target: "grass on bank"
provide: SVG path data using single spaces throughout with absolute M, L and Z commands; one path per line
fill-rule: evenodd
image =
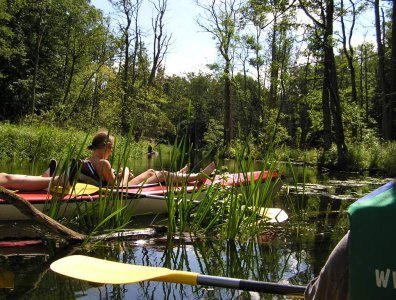
M 20 125 L 14 125 L 7 123 L 0 123 L 0 134 L 2 138 L 0 140 L 0 161 L 27 161 L 31 162 L 40 161 L 48 162 L 52 158 L 60 159 L 67 156 L 69 150 L 68 145 L 83 145 L 81 156 L 85 157 L 89 155 L 90 151 L 86 149 L 96 131 L 96 129 L 91 132 L 84 132 L 73 129 L 69 130 L 43 125 L 28 126 Z M 130 157 L 139 157 L 147 151 L 148 141 L 133 142 L 127 137 L 111 133 L 117 138 L 117 149 L 123 149 L 125 144 L 131 144 L 134 146 L 130 148 Z

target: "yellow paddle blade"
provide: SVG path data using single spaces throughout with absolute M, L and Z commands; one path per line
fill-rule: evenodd
M 90 195 L 95 193 L 99 191 L 99 187 L 90 184 L 80 183 L 76 183 L 71 192 L 74 195 Z
M 174 271 L 166 268 L 132 265 L 109 261 L 81 255 L 72 255 L 60 259 L 52 263 L 50 267 L 53 271 L 63 275 L 82 280 L 99 283 L 118 284 L 134 283 L 149 280 L 188 284 L 193 285 L 197 285 L 197 273 L 178 271 Z
M 75 196 L 86 195 L 90 195 L 95 193 L 99 191 L 99 187 L 90 184 L 82 183 L 76 183 L 74 187 L 71 187 L 65 188 L 61 186 L 52 186 L 51 188 L 51 192 L 59 194 L 63 194 L 66 195 L 71 194 Z

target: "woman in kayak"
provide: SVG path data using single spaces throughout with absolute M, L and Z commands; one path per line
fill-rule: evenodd
M 119 173 L 116 173 L 108 160 L 112 152 L 114 144 L 114 137 L 104 130 L 96 134 L 93 139 L 91 144 L 87 148 L 92 151 L 92 155 L 88 158 L 82 161 L 81 173 L 86 176 L 103 185 L 113 185 L 117 183 L 121 186 L 155 183 L 168 181 L 178 183 L 185 181 L 191 182 L 196 181 L 204 182 L 215 169 L 215 162 L 210 163 L 201 173 L 187 174 L 187 167 L 185 167 L 178 172 L 157 171 L 152 169 L 149 169 L 135 177 L 127 167 L 121 169 Z
M 52 178 L 54 172 L 56 168 L 56 160 L 51 160 L 49 167 L 44 173 L 43 175 L 39 176 L 30 175 L 16 174 L 0 173 L 0 186 L 8 189 L 17 190 L 28 191 L 43 190 L 49 187 L 54 178 L 54 183 L 59 177 L 57 176 Z

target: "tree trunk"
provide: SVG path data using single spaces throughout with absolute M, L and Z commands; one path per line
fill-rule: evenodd
M 331 147 L 332 142 L 331 127 L 331 122 L 330 101 L 329 97 L 330 98 L 328 85 L 328 81 L 324 78 L 322 85 L 323 83 L 322 92 L 322 101 L 323 123 L 323 146 L 324 150 L 329 150 Z M 325 68 L 327 67 L 325 63 Z
M 392 16 L 392 25 L 391 48 L 391 82 L 390 86 L 389 109 L 390 131 L 391 135 L 388 137 L 392 140 L 395 140 L 396 136 L 395 131 L 396 131 L 395 116 L 396 94 L 396 6 L 395 1 L 393 1 Z
M 92 99 L 91 116 L 91 123 L 93 126 L 96 122 L 94 121 L 96 120 L 98 115 L 99 99 L 99 84 L 98 73 L 96 77 L 95 76 L 94 91 Z
M 71 20 L 68 24 L 67 36 L 66 49 L 64 65 L 63 69 L 62 80 L 62 89 L 64 90 L 66 86 L 67 78 L 67 70 L 69 63 L 70 42 L 71 34 Z M 70 18 L 69 19 L 70 21 Z
M 234 1 L 213 1 L 209 4 L 205 5 L 200 5 L 198 0 L 197 3 L 200 7 L 204 9 L 207 14 L 206 23 L 201 23 L 198 19 L 198 24 L 207 32 L 211 33 L 217 42 L 217 47 L 224 61 L 225 65 L 222 73 L 224 80 L 224 144 L 228 147 L 233 136 L 231 97 L 231 63 L 232 59 L 230 53 L 230 49 L 232 44 L 235 40 L 237 28 L 237 22 L 240 18 L 239 14 L 240 2 Z
M 299 144 L 298 146 L 302 149 L 306 149 L 306 143 L 307 137 L 309 130 L 310 124 L 310 120 L 308 111 L 308 107 L 304 100 L 302 102 L 298 110 L 299 114 L 299 125 L 301 130 L 301 134 Z M 310 64 L 310 56 L 307 57 L 307 62 L 305 68 L 305 80 L 302 82 L 301 91 L 303 95 L 307 95 L 308 93 L 308 72 Z
M 73 50 L 72 61 L 72 62 L 69 76 L 65 91 L 64 92 L 63 104 L 66 104 L 70 90 L 73 77 L 74 77 L 74 73 L 75 65 L 77 57 Z
M 224 117 L 224 140 L 227 147 L 230 143 L 233 137 L 232 115 L 231 108 L 231 89 L 230 68 L 230 61 L 226 59 L 226 63 L 224 71 L 224 110 L 225 108 Z
M 157 16 L 155 18 L 152 22 L 152 27 L 154 32 L 153 51 L 153 60 L 149 78 L 148 82 L 149 86 L 153 84 L 158 70 L 160 68 L 163 59 L 168 49 L 169 44 L 171 37 L 167 35 L 164 31 L 164 20 L 163 20 L 167 7 L 167 0 L 156 0 L 159 2 L 154 5 L 157 12 Z
M 276 29 L 277 24 L 276 13 L 274 19 L 274 24 L 272 32 L 271 45 L 271 54 L 270 75 L 270 79 L 269 102 L 269 107 L 274 108 L 275 108 L 277 103 L 278 85 L 279 67 L 278 56 L 277 42 L 279 43 L 279 41 L 277 41 L 277 28 Z
M 336 64 L 332 45 L 333 27 L 334 4 L 333 0 L 328 0 L 326 11 L 326 24 L 324 36 L 324 42 L 325 76 L 324 80 L 328 82 L 328 87 L 330 103 L 330 109 L 332 114 L 335 133 L 335 141 L 337 146 L 338 160 L 338 165 L 344 167 L 347 159 L 347 146 L 346 148 L 342 117 L 342 112 L 339 94 L 337 74 L 336 71 Z
M 390 115 L 390 105 L 389 100 L 387 96 L 387 89 L 385 69 L 385 53 L 382 39 L 381 30 L 380 11 L 379 4 L 379 0 L 375 0 L 374 6 L 375 14 L 376 39 L 377 43 L 378 67 L 378 76 L 380 93 L 381 105 L 382 109 L 381 128 L 381 135 L 384 140 L 390 140 L 392 135 L 391 128 L 392 130 L 392 120 L 389 119 Z
M 341 16 L 342 39 L 343 48 L 350 72 L 351 80 L 351 94 L 352 102 L 357 104 L 358 102 L 357 97 L 356 78 L 356 74 L 353 62 L 354 56 L 354 50 L 351 43 L 352 36 L 355 23 L 356 14 L 355 10 L 355 6 L 353 2 L 351 1 L 350 1 L 352 8 L 352 22 L 348 38 L 346 35 L 344 20 L 343 16 Z M 341 8 L 343 11 L 343 1 L 341 1 Z
M 135 38 L 134 49 L 132 55 L 132 64 L 131 68 L 132 72 L 131 77 L 131 94 L 134 94 L 135 83 L 137 79 L 137 68 L 137 64 L 139 47 L 140 43 L 139 44 L 140 38 L 140 36 L 138 24 L 138 20 L 137 15 L 135 21 L 134 27 L 135 25 Z
M 368 88 L 368 63 L 367 46 L 365 46 L 364 51 L 364 82 L 365 90 L 364 88 L 365 94 L 364 92 L 365 96 L 364 98 L 365 100 L 365 118 L 367 125 L 369 121 L 369 107 Z
M 31 108 L 31 112 L 32 116 L 35 112 L 36 108 L 36 91 L 37 83 L 38 69 L 40 57 L 40 49 L 41 47 L 42 35 L 40 31 L 38 34 L 37 32 L 37 38 L 35 52 L 34 65 L 34 69 L 32 87 L 32 95 Z
M 357 94 L 356 81 L 356 74 L 353 62 L 354 56 L 354 51 L 351 42 L 354 27 L 355 23 L 356 14 L 354 2 L 350 0 L 352 8 L 352 23 L 350 29 L 348 38 L 347 38 L 346 33 L 343 14 L 341 17 L 342 39 L 343 48 L 345 56 L 346 57 L 350 73 L 351 85 L 351 98 L 352 102 L 356 105 L 358 104 Z M 357 127 L 358 121 L 356 121 L 354 125 L 352 125 L 352 135 L 356 140 L 357 134 Z M 344 11 L 344 5 L 343 0 L 341 2 L 341 10 Z M 357 119 L 360 117 L 356 113 L 355 118 Z M 347 39 L 348 39 L 348 47 L 347 44 Z
M 127 114 L 128 110 L 127 108 L 129 100 L 128 82 L 129 78 L 129 59 L 130 61 L 129 50 L 130 43 L 129 36 L 129 30 L 131 22 L 130 18 L 128 14 L 126 14 L 127 16 L 127 23 L 125 29 L 124 44 L 125 48 L 124 57 L 125 61 L 124 65 L 123 82 L 123 93 L 121 109 L 121 125 L 123 132 L 124 133 L 130 132 L 129 131 L 129 124 L 127 118 Z

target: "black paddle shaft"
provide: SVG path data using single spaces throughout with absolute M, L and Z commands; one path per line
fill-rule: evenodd
M 251 291 L 261 292 L 266 293 L 286 295 L 298 295 L 302 296 L 304 294 L 305 288 L 304 286 L 288 285 L 249 280 L 236 279 L 224 277 L 204 275 L 198 275 L 197 280 L 197 285 L 202 285 L 220 287 Z

